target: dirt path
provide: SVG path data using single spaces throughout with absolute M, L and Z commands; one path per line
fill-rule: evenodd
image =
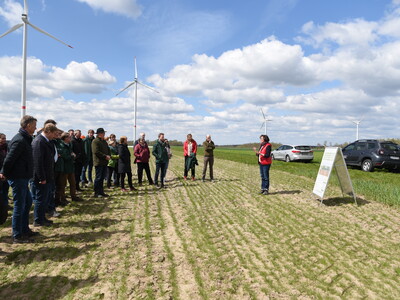
M 271 192 L 269 196 L 259 195 L 259 173 L 257 167 L 219 160 L 215 166 L 216 182 L 182 181 L 182 159 L 175 156 L 170 165 L 166 190 L 157 190 L 146 185 L 140 188 L 140 193 L 113 191 L 110 199 L 89 199 L 90 191 L 86 192 L 86 202 L 70 205 L 62 211 L 62 218 L 56 219 L 54 228 L 39 228 L 42 236 L 35 245 L 14 245 L 10 243 L 10 225 L 0 229 L 0 299 L 282 299 L 343 298 L 400 299 L 400 210 L 363 200 L 358 207 L 342 199 L 338 190 L 331 189 L 323 207 L 311 194 L 313 184 L 311 180 L 281 172 L 272 168 Z

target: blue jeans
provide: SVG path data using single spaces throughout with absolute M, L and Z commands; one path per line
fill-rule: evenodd
M 94 188 L 94 192 L 96 195 L 100 195 L 104 194 L 104 188 L 103 184 L 107 174 L 107 166 L 95 166 L 95 173 Z
M 33 199 L 34 207 L 34 219 L 35 223 L 42 224 L 45 220 L 45 213 L 48 205 L 50 188 L 50 183 L 43 184 L 39 184 L 38 182 L 33 181 L 31 186 L 31 190 Z
M 92 177 L 93 162 L 88 162 L 90 163 L 86 163 L 83 165 L 81 177 L 81 182 L 93 182 Z M 88 177 L 86 177 L 86 172 L 88 172 Z
M 156 163 L 156 169 L 154 183 L 155 184 L 157 185 L 158 183 L 158 179 L 160 173 L 160 179 L 161 185 L 164 185 L 164 181 L 165 171 L 166 173 L 165 169 L 166 163 Z
M 29 214 L 32 204 L 32 199 L 28 184 L 30 179 L 17 179 L 13 180 L 9 179 L 8 182 L 12 189 L 14 205 L 12 219 L 12 233 L 13 237 L 21 237 L 21 235 L 26 233 L 30 231 L 29 226 Z
M 261 189 L 264 190 L 269 190 L 269 174 L 270 166 L 272 165 L 261 165 L 260 163 L 259 167 L 260 166 L 261 186 Z

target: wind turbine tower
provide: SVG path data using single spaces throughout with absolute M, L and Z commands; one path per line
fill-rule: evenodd
M 356 123 L 356 140 L 359 140 L 359 124 L 361 123 L 362 119 L 358 121 L 352 121 L 355 125 Z
M 73 47 L 56 38 L 38 27 L 29 22 L 28 17 L 28 9 L 27 0 L 24 0 L 24 8 L 21 19 L 22 19 L 22 23 L 16 25 L 0 36 L 1 38 L 18 29 L 23 26 L 23 39 L 22 62 L 22 76 L 21 99 L 21 118 L 26 114 L 26 80 L 27 58 L 27 41 L 28 25 L 34 29 L 46 35 L 67 46 L 73 49 Z
M 267 119 L 267 118 L 264 113 L 262 109 L 263 108 L 260 108 L 261 114 L 262 112 L 263 120 L 264 120 L 260 128 L 261 129 L 264 125 L 264 129 L 265 133 L 263 134 L 267 135 L 267 122 L 272 121 L 271 119 Z
M 137 129 L 137 92 L 138 84 L 143 86 L 157 93 L 159 93 L 158 91 L 153 88 L 142 83 L 138 80 L 137 66 L 136 63 L 136 56 L 134 59 L 135 76 L 134 81 L 133 81 L 130 83 L 124 88 L 119 92 L 115 95 L 117 96 L 129 88 L 133 85 L 135 85 L 135 89 L 134 108 L 134 130 L 133 134 L 134 138 L 133 142 L 137 141 L 136 140 L 137 134 L 136 127 Z
M 356 121 L 350 121 L 353 122 L 355 124 L 356 124 L 357 131 L 356 134 L 356 141 L 360 140 L 359 139 L 358 131 L 359 127 L 359 126 L 361 122 L 364 118 L 363 116 L 360 120 Z

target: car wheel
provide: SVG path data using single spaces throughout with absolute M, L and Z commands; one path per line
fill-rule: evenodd
M 286 155 L 285 160 L 285 162 L 290 162 L 291 161 L 289 155 Z
M 370 159 L 367 159 L 363 160 L 361 167 L 363 171 L 368 172 L 372 172 L 374 168 L 373 167 L 372 161 Z

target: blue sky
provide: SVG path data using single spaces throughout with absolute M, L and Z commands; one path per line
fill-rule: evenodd
M 144 88 L 138 90 L 138 132 L 145 131 L 148 138 L 155 139 L 158 132 L 164 131 L 169 138 L 183 140 L 190 131 L 200 142 L 209 132 L 217 144 L 236 144 L 257 141 L 259 134 L 263 133 L 261 107 L 272 121 L 268 123 L 268 133 L 274 142 L 314 144 L 326 142 L 339 143 L 355 140 L 355 125 L 351 122 L 361 119 L 360 138 L 385 138 L 398 137 L 399 119 L 400 56 L 398 55 L 400 43 L 400 0 L 349 0 L 323 1 L 318 0 L 206 1 L 162 0 L 158 1 L 124 0 L 28 0 L 30 22 L 73 46 L 72 50 L 29 27 L 28 40 L 27 113 L 36 116 L 41 124 L 47 118 L 56 118 L 61 129 L 78 128 L 85 132 L 91 128 L 103 127 L 111 133 L 133 137 L 133 88 L 115 97 L 116 93 L 134 78 L 134 57 L 137 57 L 139 80 L 158 89 L 158 94 Z M 0 132 L 5 132 L 9 138 L 18 130 L 20 99 L 22 29 L 0 38 Z M 21 21 L 23 0 L 0 0 L 0 34 Z

